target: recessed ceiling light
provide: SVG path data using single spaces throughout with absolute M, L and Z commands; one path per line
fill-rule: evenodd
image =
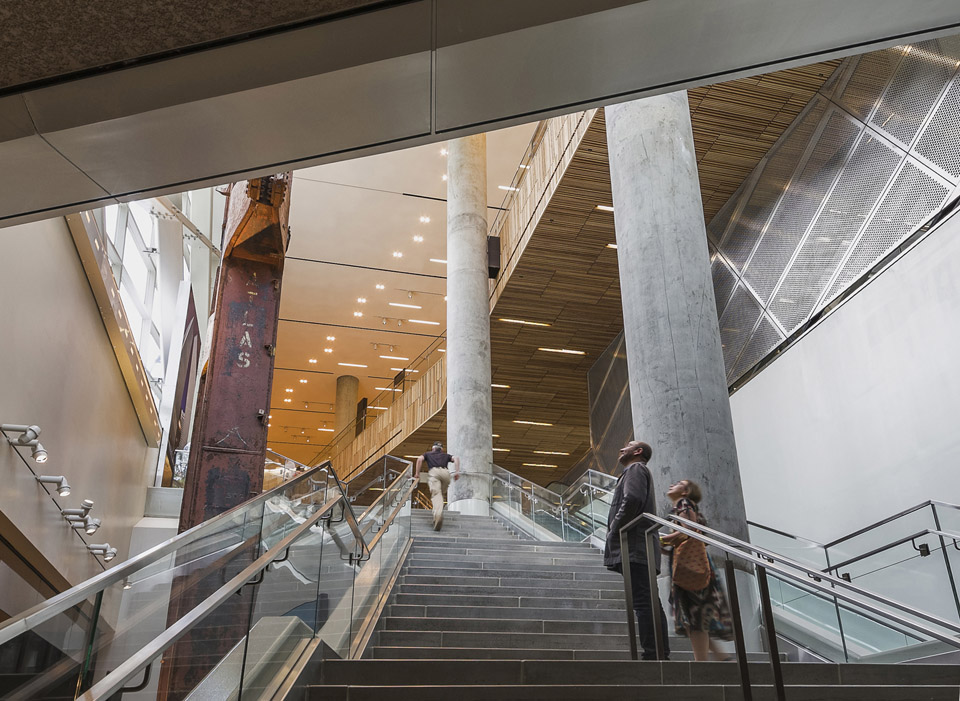
M 268 419 L 272 419 L 272 415 L 268 415 Z
M 315 364 L 319 361 L 315 358 L 310 358 L 308 363 Z
M 301 379 L 298 381 L 302 384 L 305 384 L 309 381 L 306 379 Z
M 611 212 L 615 211 L 613 206 L 601 205 L 597 205 L 595 209 L 606 212 Z
M 359 311 L 354 311 L 356 312 L 353 312 L 354 317 L 358 317 L 358 318 L 363 316 L 363 313 Z
M 442 179 L 444 182 L 447 181 L 447 174 L 443 174 L 442 177 Z
M 503 318 L 499 318 L 499 321 L 510 323 L 542 327 L 547 327 L 552 326 L 548 323 L 536 322 L 516 319 Z
M 423 236 L 419 235 L 414 235 L 413 237 L 413 241 L 419 243 L 424 241 L 424 240 Z
M 268 428 L 272 426 L 272 425 L 273 424 L 269 423 L 267 424 Z
M 285 392 L 290 393 L 292 393 L 294 390 L 291 388 L 287 388 L 286 387 Z
M 513 423 L 529 425 L 542 426 L 553 426 L 553 423 L 540 422 L 521 420 L 513 420 Z
M 385 391 L 401 392 L 404 390 L 400 389 L 394 388 L 379 387 L 375 387 L 376 390 Z
M 555 464 L 551 464 L 531 463 L 523 463 L 523 466 L 538 467 L 550 468 L 554 468 L 559 467 Z
M 406 357 L 387 355 L 380 355 L 379 357 L 383 359 L 401 360 L 405 361 L 410 360 L 408 359 L 410 358 Z
M 428 216 L 420 216 L 418 220 L 422 223 L 429 223 L 430 221 L 430 217 Z
M 376 284 L 376 289 L 379 290 L 384 290 L 385 288 L 386 287 L 382 284 L 378 284 L 380 283 Z
M 444 156 L 448 155 L 448 150 L 445 148 L 441 148 L 440 153 L 443 157 Z
M 510 388 L 510 386 L 505 384 L 491 384 L 491 387 L 496 388 Z
M 493 452 L 511 452 L 510 449 L 496 448 L 492 448 Z
M 366 298 L 362 297 L 358 297 L 357 300 L 357 302 L 362 304 L 367 302 Z
M 430 325 L 440 325 L 440 322 L 431 321 L 425 320 L 412 319 L 408 319 L 409 322 L 412 323 Z
M 401 258 L 403 257 L 403 253 L 400 251 L 394 251 L 393 253 L 393 257 L 397 258 Z
M 422 306 L 410 304 L 400 303 L 396 303 L 392 302 L 387 304 L 391 306 L 406 308 L 417 309 L 422 309 Z
M 336 340 L 335 336 L 326 336 L 326 340 L 329 341 L 334 341 Z
M 568 456 L 571 454 L 567 452 L 553 451 L 544 451 L 536 450 L 532 452 L 536 453 L 534 454 L 555 455 Z
M 443 259 L 429 258 L 430 262 L 432 262 L 442 264 L 447 264 L 447 260 Z
M 498 188 L 505 191 L 517 191 L 520 189 L 515 187 L 509 186 L 500 185 Z
M 531 166 L 527 164 L 521 164 L 519 167 L 519 168 L 524 169 L 529 169 Z
M 606 247 L 612 249 L 616 250 L 618 248 L 617 244 L 613 243 L 609 244 L 608 243 Z
M 284 401 L 286 403 L 290 403 L 293 401 L 289 398 L 285 398 Z
M 338 365 L 348 367 L 367 368 L 368 366 L 364 364 L 355 364 L 351 363 L 339 362 Z
M 446 351 L 446 349 L 441 348 L 437 348 L 438 352 L 445 353 Z
M 541 347 L 537 350 L 548 352 L 567 354 L 580 355 L 585 355 L 584 351 L 577 350 L 563 349 L 558 349 Z
M 334 349 L 330 348 L 325 348 L 323 349 L 325 353 L 332 353 Z

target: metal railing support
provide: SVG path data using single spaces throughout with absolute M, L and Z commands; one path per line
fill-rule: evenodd
M 749 666 L 746 652 L 742 620 L 735 574 L 736 570 L 732 561 L 727 557 L 724 564 L 726 579 L 727 590 L 734 629 L 735 646 L 741 682 L 742 693 L 744 701 L 752 701 L 752 691 L 749 676 Z
M 785 701 L 785 692 L 779 655 L 774 621 L 766 572 L 766 568 L 760 565 L 756 565 L 756 575 L 759 588 L 765 635 L 770 656 L 774 683 L 778 701 Z
M 657 578 L 657 564 L 656 560 L 658 533 L 658 527 L 655 523 L 645 531 L 647 571 L 651 602 L 651 615 L 654 631 L 656 655 L 658 660 L 664 660 L 666 656 L 665 652 L 666 646 L 663 637 L 663 622 L 660 617 L 661 608 Z
M 638 660 L 637 634 L 633 604 L 632 585 L 632 574 L 630 568 L 628 539 L 627 532 L 622 529 L 619 534 L 621 550 L 621 566 L 624 585 L 627 623 L 628 632 L 631 656 L 631 660 Z

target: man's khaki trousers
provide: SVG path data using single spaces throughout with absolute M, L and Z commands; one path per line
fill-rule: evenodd
M 447 468 L 436 467 L 430 469 L 428 473 L 428 486 L 431 494 L 434 528 L 436 530 L 440 530 L 443 522 L 443 515 L 444 501 L 443 490 L 449 487 L 451 476 Z

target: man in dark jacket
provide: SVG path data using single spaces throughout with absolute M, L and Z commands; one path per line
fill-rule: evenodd
M 608 517 L 608 530 L 604 552 L 604 565 L 609 569 L 622 573 L 623 556 L 620 544 L 620 529 L 642 513 L 656 514 L 656 504 L 653 481 L 647 464 L 652 455 L 652 446 L 640 441 L 630 441 L 620 452 L 619 462 L 624 466 L 614 491 Z M 640 643 L 643 651 L 642 660 L 657 660 L 652 605 L 647 562 L 647 556 L 653 557 L 659 574 L 661 556 L 659 538 L 656 539 L 655 552 L 647 554 L 644 532 L 652 523 L 641 522 L 629 532 L 627 561 L 630 569 L 633 605 L 637 617 Z M 664 660 L 669 658 L 666 619 L 658 597 L 657 602 L 664 645 Z

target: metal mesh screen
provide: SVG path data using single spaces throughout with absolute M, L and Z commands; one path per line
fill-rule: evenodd
M 861 236 L 827 296 L 827 301 L 834 297 L 907 236 L 943 203 L 951 190 L 912 163 L 906 162 Z
M 757 328 L 744 348 L 732 370 L 728 370 L 727 381 L 731 383 L 737 380 L 748 370 L 781 342 L 785 338 L 775 326 L 763 315 Z
M 901 60 L 906 47 L 895 47 L 888 49 L 870 53 L 859 56 L 852 68 L 852 75 L 839 94 L 833 98 L 862 121 L 866 121 Z
M 860 141 L 814 223 L 769 307 L 788 334 L 809 316 L 833 275 L 893 174 L 903 155 L 867 133 Z
M 943 51 L 953 48 L 945 41 L 931 40 L 910 47 L 900 63 L 894 76 L 870 121 L 873 125 L 889 134 L 905 146 L 910 145 L 946 85 L 956 71 L 956 59 Z
M 617 463 L 619 449 L 634 437 L 624 334 L 622 331 L 600 356 L 588 372 L 588 391 L 590 406 L 590 422 L 591 452 L 595 463 L 604 471 L 612 469 Z
M 960 110 L 960 74 L 954 79 L 945 96 L 918 141 L 915 148 L 916 152 L 955 178 L 960 178 Z
M 737 282 L 737 278 L 728 268 L 721 258 L 715 257 L 711 266 L 713 283 L 718 317 L 721 316 L 724 309 Z
M 833 111 L 810 156 L 796 180 L 787 190 L 745 271 L 744 277 L 764 303 L 768 300 L 830 187 L 840 173 L 861 128 L 859 124 L 840 111 Z
M 828 105 L 827 101 L 821 98 L 814 98 L 814 105 L 800 117 L 794 128 L 772 149 L 752 190 L 740 195 L 748 198 L 738 218 L 721 243 L 721 250 L 732 264 L 742 270 L 764 227 L 796 169 L 801 157 Z
M 754 297 L 743 285 L 739 285 L 735 291 L 719 322 L 723 355 L 725 368 L 731 368 L 742 351 L 752 332 L 761 313 L 761 307 Z

